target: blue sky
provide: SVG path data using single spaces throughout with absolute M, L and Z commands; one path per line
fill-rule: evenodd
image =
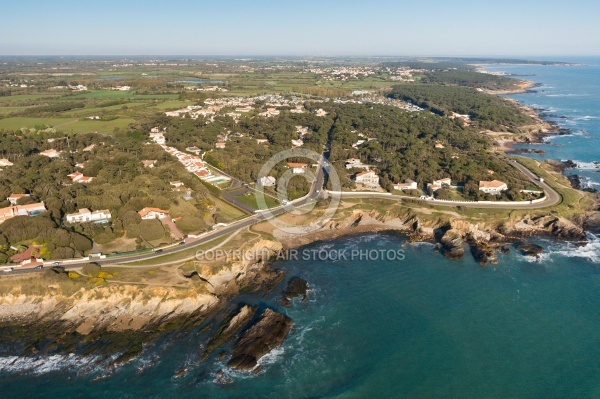
M 600 1 L 588 0 L 507 1 L 371 0 L 358 1 L 308 0 L 210 0 L 174 0 L 168 1 L 110 0 L 94 1 L 78 0 L 21 0 L 4 2 L 1 8 L 0 54 L 5 55 L 345 55 L 470 55 L 493 56 L 600 55 Z

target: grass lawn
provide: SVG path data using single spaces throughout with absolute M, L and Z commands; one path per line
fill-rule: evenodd
M 135 120 L 131 118 L 119 118 L 114 120 L 108 121 L 88 120 L 82 121 L 77 118 L 56 118 L 14 117 L 0 120 L 0 129 L 17 130 L 23 128 L 33 128 L 39 125 L 46 125 L 51 126 L 59 130 L 67 132 L 84 133 L 88 132 L 113 133 L 114 128 L 117 127 L 124 129 Z
M 256 209 L 260 209 L 257 203 L 256 196 L 254 192 L 250 192 L 243 195 L 237 196 L 236 199 Z M 278 206 L 279 202 L 275 199 L 269 196 L 265 195 L 264 197 L 266 205 L 270 208 Z
M 212 198 L 218 210 L 217 215 L 218 219 L 217 222 L 229 222 L 240 218 L 247 215 L 245 212 L 239 209 L 220 199 L 216 198 Z

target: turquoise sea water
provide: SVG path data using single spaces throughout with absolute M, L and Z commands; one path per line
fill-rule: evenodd
M 546 240 L 537 241 L 547 250 L 540 259 L 529 259 L 512 250 L 509 254 L 499 255 L 499 264 L 486 267 L 478 266 L 469 255 L 459 262 L 445 259 L 429 244 L 408 245 L 402 236 L 366 234 L 308 246 L 314 250 L 404 249 L 405 260 L 350 261 L 292 261 L 276 263 L 290 276 L 305 277 L 311 288 L 307 302 L 294 301 L 292 308 L 280 307 L 280 286 L 267 298 L 245 297 L 240 300 L 280 310 L 294 319 L 294 327 L 283 346 L 261 360 L 264 368 L 257 376 L 226 371 L 232 383 L 223 386 L 214 382 L 227 359 L 196 363 L 202 351 L 203 333 L 172 334 L 145 348 L 143 356 L 119 368 L 106 370 L 93 359 L 75 355 L 22 359 L 0 356 L 0 398 L 420 398 L 600 398 L 600 242 L 592 234 L 584 247 Z M 600 159 L 598 117 L 600 113 L 600 60 L 574 60 L 596 65 L 583 67 L 499 66 L 498 70 L 537 75 L 529 78 L 544 84 L 539 93 L 513 96 L 525 103 L 560 110 L 557 114 L 572 117 L 558 122 L 571 123 L 575 129 L 585 130 L 585 134 L 552 139 L 543 147 L 549 157 L 591 163 Z M 589 180 L 600 182 L 600 176 L 588 167 Z M 177 379 L 176 373 L 187 366 L 187 376 Z
M 546 155 L 537 157 L 559 160 L 574 160 L 578 165 L 577 169 L 568 170 L 566 174 L 577 174 L 583 177 L 583 182 L 590 187 L 600 189 L 600 58 L 564 59 L 569 62 L 578 62 L 584 65 L 576 67 L 562 66 L 516 65 L 502 65 L 485 67 L 490 71 L 519 75 L 535 75 L 533 76 L 515 76 L 516 78 L 533 81 L 540 84 L 535 93 L 512 95 L 510 97 L 526 105 L 541 109 L 548 115 L 547 119 L 558 123 L 561 127 L 571 129 L 572 133 L 568 135 L 546 137 L 546 144 L 524 147 L 544 150 Z

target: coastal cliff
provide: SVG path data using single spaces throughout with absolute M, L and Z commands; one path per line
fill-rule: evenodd
M 41 293 L 32 293 L 23 280 L 14 279 L 11 288 L 0 291 L 0 344 L 25 343 L 21 355 L 63 353 L 81 350 L 81 343 L 85 342 L 85 353 L 100 352 L 118 354 L 113 363 L 121 363 L 139 355 L 143 349 L 143 344 L 171 331 L 188 331 L 225 311 L 231 315 L 206 344 L 205 353 L 198 359 L 203 360 L 220 345 L 237 340 L 233 350 L 231 367 L 247 370 L 255 369 L 257 359 L 264 355 L 266 350 L 281 345 L 293 322 L 277 312 L 257 312 L 256 307 L 237 303 L 237 310 L 231 313 L 231 305 L 236 303 L 239 294 L 269 292 L 284 279 L 284 272 L 271 268 L 270 263 L 283 249 L 296 248 L 316 241 L 333 239 L 350 234 L 396 231 L 403 234 L 411 241 L 434 241 L 440 253 L 452 259 L 459 259 L 466 255 L 465 246 L 480 264 L 495 263 L 495 253 L 506 250 L 507 243 L 518 243 L 528 236 L 543 234 L 560 239 L 581 242 L 586 239 L 581 219 L 571 220 L 557 216 L 532 213 L 509 219 L 493 218 L 476 221 L 452 210 L 436 211 L 424 208 L 409 209 L 401 205 L 369 210 L 365 204 L 344 204 L 334 218 L 325 222 L 296 218 L 301 224 L 297 231 L 275 229 L 268 221 L 252 226 L 248 234 L 255 236 L 254 242 L 242 236 L 241 243 L 230 244 L 244 251 L 244 258 L 226 257 L 218 262 L 193 261 L 193 270 L 168 269 L 178 275 L 169 280 L 164 273 L 155 279 L 134 284 L 108 278 L 103 285 L 82 287 L 73 292 L 64 291 L 60 284 L 48 284 Z M 306 280 L 291 280 L 282 296 L 283 305 L 290 306 L 289 297 L 306 295 Z M 277 334 L 264 335 L 262 324 L 273 324 L 280 327 Z M 287 215 L 287 221 L 293 221 L 295 217 Z M 538 250 L 526 252 L 537 255 Z M 300 289 L 293 289 L 295 281 Z

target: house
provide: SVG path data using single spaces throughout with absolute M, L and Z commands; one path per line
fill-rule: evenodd
M 152 219 L 159 219 L 164 218 L 168 216 L 168 211 L 157 208 L 150 207 L 146 207 L 139 211 L 138 213 L 141 217 L 141 218 L 145 220 Z
M 379 184 L 379 176 L 372 170 L 366 170 L 356 174 L 353 179 L 358 183 L 370 186 L 378 186 Z
M 75 164 L 75 167 L 83 169 L 85 167 L 84 163 L 79 163 Z
M 50 158 L 56 158 L 60 156 L 61 152 L 54 149 L 50 149 L 40 152 L 39 155 L 41 155 L 46 156 Z
M 143 166 L 146 168 L 153 168 L 156 164 L 157 160 L 142 160 Z
M 7 199 L 10 203 L 12 205 L 17 205 L 18 200 L 25 197 L 29 197 L 31 195 L 29 194 L 11 194 Z
M 224 142 L 217 142 L 215 145 L 216 148 L 219 149 L 224 149 L 226 145 L 226 143 Z
M 351 159 L 347 159 L 345 162 L 346 164 L 346 168 L 349 169 L 353 168 L 356 165 L 361 165 L 362 163 L 360 159 L 352 158 Z
M 435 143 L 435 148 L 438 149 L 444 149 L 445 147 L 442 143 L 438 142 Z
M 193 147 L 188 147 L 187 146 L 186 151 L 193 153 L 197 155 L 201 152 L 201 149 L 196 146 L 191 146 Z
M 308 166 L 308 164 L 304 163 L 288 162 L 287 164 L 289 168 L 291 168 L 294 174 L 303 174 Z
M 276 185 L 276 181 L 275 177 L 271 176 L 264 176 L 258 180 L 258 184 L 261 186 L 266 187 L 271 187 Z
M 96 146 L 96 144 L 92 144 L 88 146 L 83 149 L 84 152 L 92 152 L 93 150 Z
M 164 133 L 150 133 L 150 137 L 156 144 L 163 145 L 166 143 L 166 140 L 163 134 Z
M 363 164 L 360 159 L 346 159 L 346 165 L 345 163 L 346 169 L 351 169 L 356 168 L 368 170 L 370 169 L 370 165 Z
M 321 117 L 326 116 L 328 113 L 322 109 L 321 108 L 316 111 L 316 116 Z
M 14 164 L 7 159 L 5 158 L 2 159 L 0 159 L 0 166 L 4 167 L 7 166 L 11 166 Z
M 495 180 L 491 180 L 493 181 L 480 181 L 479 184 L 479 190 L 484 192 L 485 193 L 496 195 L 500 194 L 503 191 L 508 190 L 507 184 L 501 181 Z
M 437 191 L 445 186 L 451 186 L 451 178 L 442 178 L 444 179 L 435 180 L 431 183 L 428 183 L 427 186 L 428 190 L 430 187 L 433 192 Z
M 267 144 L 269 143 L 268 139 L 256 139 L 257 144 Z
M 170 182 L 170 185 L 176 188 L 178 188 L 184 186 L 184 183 L 180 181 L 172 181 L 174 182 Z
M 67 176 L 75 183 L 87 183 L 91 182 L 94 178 L 95 177 L 87 177 L 83 175 L 83 173 L 77 171 L 68 175 Z
M 406 190 L 415 190 L 418 188 L 416 182 L 410 179 L 405 179 L 404 183 L 400 183 L 396 184 L 393 186 L 395 190 L 401 190 L 399 191 Z
M 16 216 L 34 216 L 38 214 L 46 211 L 44 202 L 31 204 L 12 206 L 0 209 L 0 223 L 1 223 Z
M 89 222 L 102 223 L 108 222 L 112 216 L 108 209 L 95 211 L 93 212 L 86 208 L 82 208 L 75 213 L 65 215 L 68 223 L 85 223 Z
M 365 140 L 359 140 L 351 146 L 354 148 L 357 148 L 362 144 L 367 141 Z
M 294 140 L 291 140 L 292 145 L 296 147 L 300 147 L 303 146 L 304 142 L 302 141 L 304 140 L 298 139 Z

